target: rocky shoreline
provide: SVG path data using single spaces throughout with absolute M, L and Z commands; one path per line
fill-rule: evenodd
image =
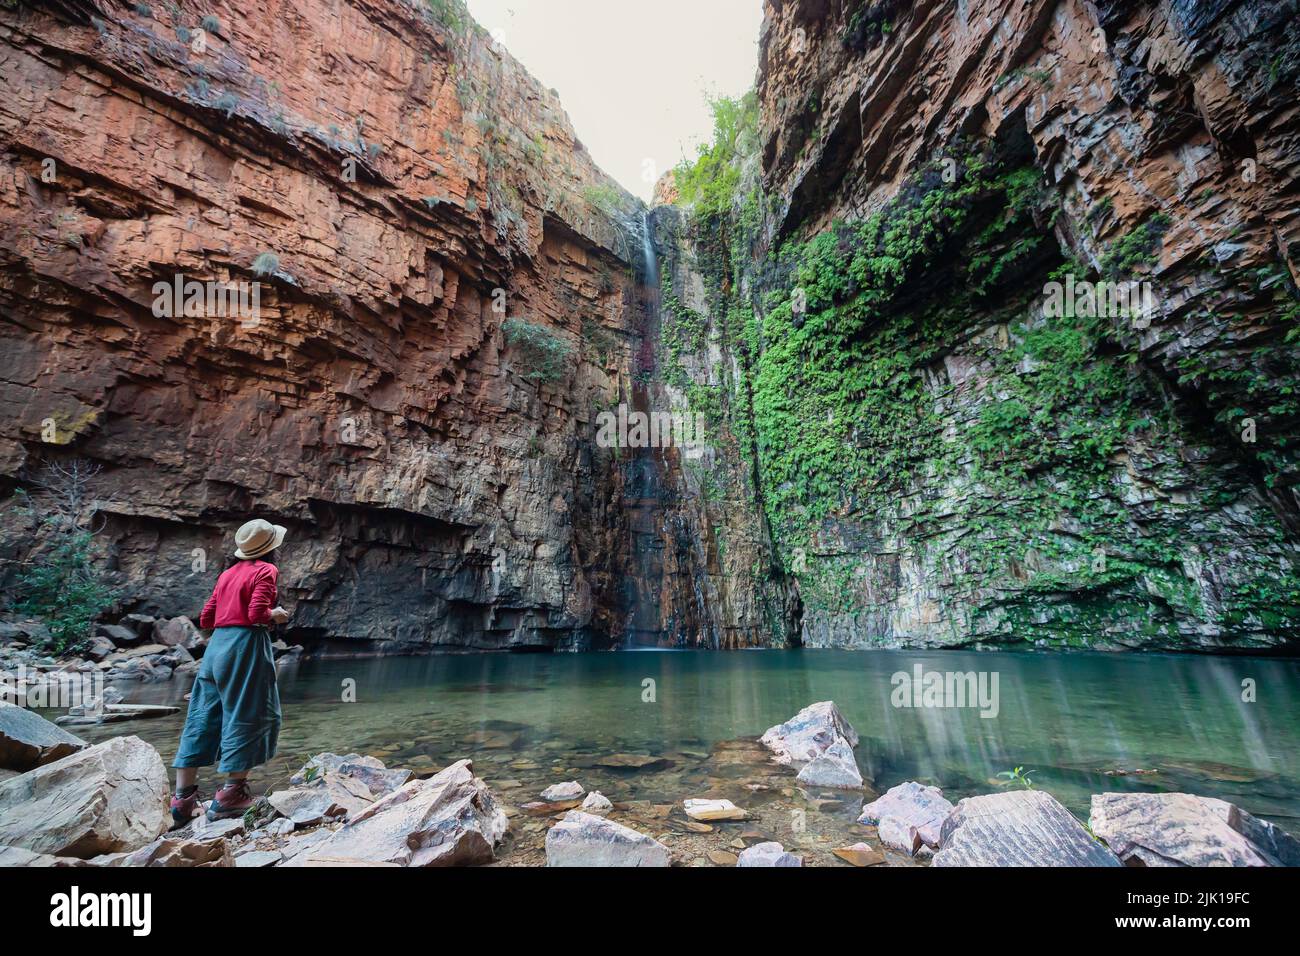
M 1093 795 L 1086 827 L 1045 790 L 1011 789 L 949 803 L 938 788 L 908 780 L 877 796 L 861 778 L 853 752 L 858 735 L 830 700 L 811 705 L 760 737 L 720 743 L 716 752 L 733 755 L 744 789 L 755 796 L 789 781 L 812 791 L 829 789 L 864 801 L 857 823 L 861 838 L 815 854 L 785 845 L 802 831 L 797 810 L 788 831 L 716 791 L 683 796 L 674 806 L 610 798 L 576 780 L 561 780 L 532 795 L 516 781 L 501 781 L 495 788 L 477 775 L 470 757 L 436 769 L 389 768 L 376 755 L 321 753 L 309 760 L 281 786 L 272 786 L 243 818 L 212 823 L 202 817 L 171 830 L 168 772 L 158 751 L 136 736 L 114 737 L 92 746 L 32 712 L 6 704 L 0 712 L 0 866 L 440 866 L 463 865 L 792 867 L 832 861 L 848 865 L 1017 866 L 1300 866 L 1300 840 L 1225 801 L 1180 793 L 1105 793 Z M 637 763 L 636 755 L 617 755 L 625 765 Z
M 153 684 L 194 675 L 210 639 L 185 615 L 168 618 L 133 613 L 125 615 L 116 623 L 98 623 L 83 649 L 76 653 L 50 654 L 44 649 L 51 645 L 47 625 L 36 619 L 11 618 L 0 619 L 0 699 L 24 706 L 84 706 L 99 697 L 107 705 L 119 705 L 126 695 L 116 684 Z M 304 647 L 277 640 L 273 645 L 277 660 L 302 654 Z M 73 703 L 46 703 L 69 700 Z

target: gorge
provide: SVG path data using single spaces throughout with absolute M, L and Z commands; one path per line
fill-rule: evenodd
M 1300 691 L 1300 272 L 1300 20 L 1297 0 L 762 0 L 754 89 L 712 101 L 714 138 L 660 179 L 646 204 L 599 168 L 561 104 L 459 0 L 0 1 L 0 866 L 1300 866 L 1300 729 L 1293 703 Z M 272 738 L 233 816 L 203 816 L 212 770 L 186 781 L 167 772 L 218 641 L 247 640 L 274 705 Z M 209 638 L 195 626 L 242 523 L 256 515 L 289 529 L 274 558 L 288 623 Z
M 1236 651 L 1292 650 L 1300 619 L 1297 476 L 1297 23 L 1291 2 L 1144 3 L 767 0 L 755 93 L 720 110 L 717 142 L 662 183 L 649 209 L 596 168 L 557 101 L 456 4 L 369 0 L 260 7 L 68 0 L 0 9 L 4 177 L 0 178 L 0 300 L 4 578 L 7 590 L 41 547 L 38 519 L 17 494 L 47 460 L 96 462 L 83 509 L 122 614 L 195 615 L 222 566 L 231 529 L 254 512 L 290 527 L 283 596 L 296 609 L 288 641 L 361 640 L 382 648 L 523 649 L 1027 646 Z M 601 447 L 598 419 L 619 409 L 702 418 L 706 449 Z M 1045 313 L 1047 284 L 1148 282 L 1153 315 Z M 155 309 L 156 283 L 259 283 L 257 318 Z

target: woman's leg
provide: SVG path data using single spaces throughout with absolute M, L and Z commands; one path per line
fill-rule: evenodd
M 189 706 L 173 766 L 177 771 L 177 789 L 194 785 L 198 768 L 211 765 L 216 761 L 220 744 L 223 718 L 221 697 L 214 682 L 210 669 L 205 660 L 192 686 Z
M 209 817 L 214 819 L 241 813 L 254 802 L 245 782 L 252 769 L 266 762 L 275 754 L 281 720 L 273 654 L 267 632 L 261 628 L 248 628 L 232 646 L 231 652 L 214 672 L 222 697 L 222 722 L 219 770 L 229 778 L 209 809 Z
M 191 690 L 190 704 L 173 766 L 176 770 L 176 788 L 170 800 L 170 808 L 174 823 L 178 826 L 185 826 L 199 811 L 199 797 L 196 784 L 199 767 L 212 765 L 217 758 L 222 717 L 220 696 L 217 692 L 208 667 L 202 665 Z

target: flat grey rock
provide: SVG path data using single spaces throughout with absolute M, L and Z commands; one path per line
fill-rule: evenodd
M 551 867 L 666 867 L 671 864 L 668 848 L 651 837 L 633 829 L 597 816 L 579 811 L 570 811 L 561 821 L 551 828 L 546 837 L 546 866 Z
M 0 702 L 0 768 L 22 772 L 59 760 L 89 746 L 85 741 L 64 730 L 30 710 L 11 703 Z

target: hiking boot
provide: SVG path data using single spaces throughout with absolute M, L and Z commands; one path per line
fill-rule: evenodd
M 173 829 L 187 825 L 200 812 L 201 796 L 197 787 L 194 787 L 188 796 L 181 796 L 179 792 L 173 793 L 169 804 L 174 825 Z
M 207 820 L 214 821 L 242 816 L 255 803 L 245 779 L 233 782 L 218 790 L 207 811 Z

